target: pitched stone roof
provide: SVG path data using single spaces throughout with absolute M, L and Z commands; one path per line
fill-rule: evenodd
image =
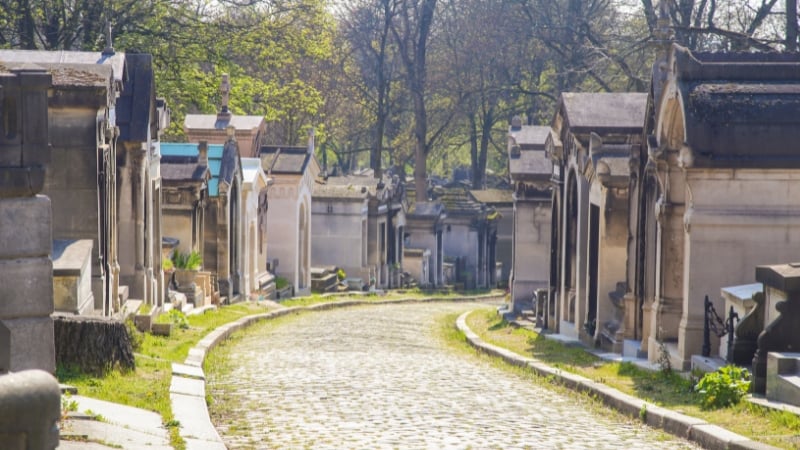
M 231 114 L 225 117 L 221 117 L 216 114 L 187 114 L 184 123 L 186 129 L 201 130 L 225 130 L 229 125 L 238 130 L 251 130 L 259 128 L 264 121 L 264 116 L 236 115 Z
M 104 54 L 100 52 L 24 50 L 0 50 L 0 67 L 8 70 L 25 65 L 33 64 L 50 70 L 53 76 L 53 86 L 90 86 L 106 83 L 110 75 L 115 81 L 122 82 L 124 73 L 125 53 L 119 52 L 111 54 Z
M 443 204 L 449 216 L 458 215 L 475 215 L 480 214 L 482 210 L 482 206 L 480 202 L 476 201 L 469 195 L 468 191 L 462 188 L 437 188 L 435 191 L 437 200 Z
M 684 142 L 692 149 L 692 165 L 696 167 L 756 167 L 763 168 L 800 167 L 800 153 L 797 146 L 800 137 L 800 54 L 693 53 L 675 44 L 672 49 L 672 59 L 677 71 L 668 82 L 674 84 L 682 99 L 683 116 L 686 126 Z
M 546 179 L 550 177 L 552 172 L 552 161 L 546 155 L 545 151 L 541 150 L 521 150 L 519 156 L 510 155 L 509 160 L 509 173 L 511 178 L 518 181 L 528 179 Z
M 344 185 L 315 183 L 313 189 L 312 198 L 350 200 L 362 201 L 367 198 L 368 192 L 366 186 L 350 185 Z
M 644 125 L 647 97 L 647 93 L 574 93 L 566 92 L 561 95 L 561 109 L 570 128 L 575 133 L 581 133 L 593 131 L 599 133 L 611 132 L 626 133 L 637 133 L 641 131 Z
M 120 139 L 124 141 L 131 141 L 146 142 L 149 134 L 154 140 L 157 136 L 155 102 L 155 87 L 152 63 L 152 56 L 148 54 L 136 54 L 130 53 L 125 55 L 125 60 L 127 76 L 124 81 L 123 89 L 116 103 L 116 123 L 120 130 Z
M 524 125 L 520 127 L 509 127 L 509 131 L 508 134 L 521 149 L 534 149 L 543 150 L 545 145 L 546 140 L 552 129 L 548 126 L 540 126 Z
M 366 188 L 370 196 L 376 196 L 378 192 L 379 180 L 370 175 L 371 176 L 347 175 L 346 176 L 332 177 L 328 177 L 327 184 L 331 185 L 350 186 L 362 186 Z
M 263 169 L 268 174 L 272 173 L 297 174 L 302 174 L 305 170 L 312 156 L 306 147 L 286 146 L 262 146 L 259 151 Z
M 429 201 L 420 203 L 416 202 L 410 203 L 408 213 L 411 216 L 436 218 L 445 212 L 444 206 L 439 201 Z
M 161 143 L 162 165 L 162 178 L 163 176 L 163 163 L 173 161 L 185 161 L 184 164 L 191 164 L 192 157 L 196 165 L 197 158 L 199 154 L 198 144 L 194 143 Z M 209 196 L 215 197 L 219 195 L 219 189 L 220 173 L 222 166 L 224 146 L 219 144 L 208 144 L 208 168 L 210 172 L 211 178 L 208 182 L 208 188 Z M 183 159 L 170 160 L 170 157 L 183 157 Z
M 470 195 L 477 201 L 485 204 L 494 205 L 505 204 L 509 205 L 513 204 L 512 190 L 503 189 L 487 189 L 483 190 L 473 190 L 469 191 Z
M 160 167 L 162 179 L 166 181 L 203 181 L 208 170 L 207 166 L 189 162 L 184 163 L 180 162 L 170 162 L 170 157 L 162 158 L 161 167 Z

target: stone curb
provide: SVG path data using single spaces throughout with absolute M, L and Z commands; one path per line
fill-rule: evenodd
M 696 442 L 704 448 L 712 450 L 778 450 L 775 447 L 755 441 L 699 419 L 676 412 L 621 392 L 613 388 L 576 374 L 569 373 L 545 364 L 538 360 L 522 356 L 511 351 L 485 342 L 466 325 L 466 318 L 472 311 L 463 313 L 456 321 L 457 328 L 465 334 L 468 343 L 476 349 L 489 355 L 501 358 L 507 363 L 519 367 L 528 367 L 539 376 L 552 377 L 562 385 L 577 391 L 594 395 L 605 404 L 630 417 L 643 419 L 646 424 L 655 428 L 659 428 L 678 437 Z
M 504 294 L 486 294 L 472 297 L 466 296 L 447 298 L 429 297 L 372 301 L 362 300 L 349 300 L 321 303 L 309 306 L 285 307 L 266 313 L 250 315 L 220 326 L 209 333 L 190 350 L 184 364 L 173 364 L 170 391 L 170 398 L 175 419 L 180 423 L 180 434 L 186 442 L 186 450 L 214 450 L 226 448 L 216 429 L 211 422 L 204 395 L 196 395 L 200 392 L 187 393 L 185 386 L 193 380 L 206 380 L 202 366 L 208 353 L 221 342 L 226 339 L 233 333 L 261 321 L 272 319 L 294 313 L 305 311 L 321 311 L 339 308 L 369 305 L 411 304 L 433 302 L 465 302 L 480 301 L 503 298 Z

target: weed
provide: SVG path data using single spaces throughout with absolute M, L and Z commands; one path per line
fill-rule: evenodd
M 64 418 L 71 412 L 74 412 L 78 410 L 78 405 L 77 401 L 73 400 L 70 393 L 66 393 L 61 396 L 61 417 Z
M 639 418 L 643 423 L 646 422 L 647 416 L 647 404 L 643 403 L 639 411 Z
M 132 319 L 125 320 L 125 324 L 134 353 L 135 352 L 140 351 L 144 337 L 142 333 L 137 329 Z
M 671 360 L 669 350 L 664 341 L 659 341 L 658 343 L 659 347 L 658 352 L 659 350 L 658 358 L 657 362 L 659 366 L 662 373 L 666 374 L 670 374 L 672 371 Z
M 704 409 L 716 409 L 738 404 L 742 398 L 746 395 L 749 390 L 750 384 L 750 375 L 748 370 L 743 368 L 732 365 L 727 365 L 720 368 L 716 371 L 705 374 L 701 380 L 695 385 L 695 390 L 701 394 L 701 407 Z
M 159 316 L 156 321 L 158 323 L 172 323 L 176 327 L 182 329 L 189 329 L 189 323 L 186 315 L 182 312 L 176 309 L 172 309 L 168 312 L 160 315 Z

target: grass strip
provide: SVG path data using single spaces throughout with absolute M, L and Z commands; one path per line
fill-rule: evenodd
M 188 328 L 173 327 L 171 336 L 157 336 L 147 333 L 140 336 L 141 344 L 135 356 L 136 369 L 129 371 L 112 370 L 101 376 L 82 373 L 66 367 L 58 366 L 56 375 L 59 382 L 75 386 L 81 395 L 107 401 L 131 406 L 159 413 L 170 434 L 170 444 L 177 449 L 185 449 L 185 444 L 179 433 L 179 423 L 174 420 L 169 394 L 172 362 L 183 363 L 192 347 L 210 332 L 219 326 L 248 315 L 266 312 L 267 310 L 263 303 L 246 302 L 207 311 L 201 314 L 186 317 Z
M 551 366 L 583 376 L 597 382 L 603 383 L 625 393 L 693 417 L 701 419 L 757 441 L 781 448 L 795 449 L 800 447 L 800 418 L 789 412 L 769 409 L 744 401 L 731 407 L 714 410 L 704 410 L 700 408 L 700 396 L 693 390 L 698 374 L 688 376 L 674 371 L 650 371 L 628 362 L 618 362 L 606 361 L 580 347 L 566 345 L 548 339 L 532 330 L 514 327 L 508 323 L 494 310 L 476 310 L 467 317 L 467 325 L 485 342 L 510 350 L 520 355 L 537 359 Z

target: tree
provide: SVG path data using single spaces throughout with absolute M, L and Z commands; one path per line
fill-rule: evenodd
M 458 105 L 458 123 L 454 131 L 460 134 L 463 139 L 456 138 L 456 146 L 465 140 L 468 146 L 472 185 L 474 189 L 484 188 L 488 154 L 494 135 L 506 133 L 505 127 L 495 128 L 512 111 L 518 108 L 521 92 L 516 88 L 521 84 L 522 65 L 532 58 L 527 42 L 518 37 L 524 35 L 525 21 L 520 21 L 519 9 L 509 2 L 500 2 L 489 0 L 450 0 L 444 3 L 440 17 L 442 24 L 442 40 L 447 53 L 443 60 L 450 70 L 448 77 L 453 87 L 451 95 L 455 97 L 453 104 Z
M 786 0 L 786 31 L 785 50 L 788 52 L 798 52 L 798 4 L 797 0 Z
M 428 41 L 432 29 L 437 0 L 399 0 L 398 17 L 392 24 L 392 30 L 405 71 L 406 84 L 413 102 L 414 128 L 414 176 L 416 201 L 421 202 L 427 201 L 427 157 L 430 150 L 428 139 L 428 129 L 426 103 L 426 86 Z
M 366 0 L 348 7 L 347 16 L 343 22 L 343 31 L 356 60 L 355 65 L 359 68 L 361 96 L 374 116 L 374 121 L 370 151 L 370 165 L 376 178 L 382 178 L 382 165 L 381 158 L 385 145 L 386 126 L 393 109 L 392 88 L 396 77 L 395 72 L 395 47 L 392 37 L 391 27 L 396 14 L 396 3 L 392 0 Z
M 676 41 L 691 50 L 718 51 L 745 51 L 749 50 L 772 51 L 775 44 L 786 42 L 785 38 L 771 33 L 766 28 L 778 0 L 728 0 L 722 3 L 715 0 L 663 0 L 675 31 Z M 643 8 L 651 33 L 654 29 L 657 12 L 653 0 L 641 0 Z

